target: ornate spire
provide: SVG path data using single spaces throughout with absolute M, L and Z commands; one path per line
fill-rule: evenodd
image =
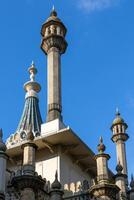
M 50 16 L 53 17 L 57 17 L 57 13 L 53 4 L 52 10 Z
M 31 127 L 30 130 L 31 134 L 32 132 L 34 136 L 35 137 L 40 135 L 42 120 L 39 108 L 39 104 L 38 94 L 37 94 L 41 89 L 41 87 L 39 83 L 35 81 L 35 75 L 37 74 L 37 70 L 33 61 L 31 65 L 28 69 L 30 76 L 30 81 L 29 81 L 24 84 L 24 88 L 26 92 L 24 109 L 23 110 L 22 116 L 15 134 L 11 137 L 8 139 L 7 144 L 10 145 L 15 144 L 20 141 L 22 140 L 26 140 L 28 136 L 27 135 L 29 132 L 29 127 Z
M 120 116 L 119 108 L 117 106 L 116 111 L 116 116 Z
M 61 189 L 61 185 L 59 181 L 58 180 L 58 174 L 56 169 L 55 178 L 55 179 L 53 183 L 52 184 L 52 189 Z
M 32 61 L 32 63 L 29 69 L 28 70 L 30 74 L 30 79 L 31 81 L 35 81 L 35 76 L 37 73 L 37 69 L 35 68 L 34 61 Z
M 103 153 L 106 149 L 105 145 L 103 143 L 103 139 L 101 135 L 100 139 L 100 143 L 99 143 L 97 148 L 99 153 Z

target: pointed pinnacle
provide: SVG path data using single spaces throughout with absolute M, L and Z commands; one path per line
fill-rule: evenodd
M 116 116 L 120 116 L 119 108 L 117 106 L 116 111 Z
M 55 11 L 55 6 L 53 4 L 52 11 Z
M 53 4 L 52 10 L 50 16 L 53 17 L 57 17 L 57 13 Z
M 101 135 L 100 138 L 100 144 L 103 144 L 103 139 Z
M 28 70 L 30 74 L 30 80 L 33 81 L 35 80 L 35 74 L 37 74 L 37 70 L 35 66 L 34 61 L 32 61 L 31 65 Z
M 34 66 L 34 62 L 33 59 L 31 65 Z

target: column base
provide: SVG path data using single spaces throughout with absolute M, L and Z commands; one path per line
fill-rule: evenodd
M 47 116 L 47 120 L 45 121 L 49 122 L 52 121 L 56 119 L 59 119 L 61 122 L 63 119 L 63 118 L 61 114 L 58 110 L 52 110 L 48 112 Z
M 62 121 L 58 119 L 55 119 L 55 120 L 45 123 L 41 125 L 41 135 L 50 135 L 59 131 L 62 129 L 66 128 L 66 127 Z

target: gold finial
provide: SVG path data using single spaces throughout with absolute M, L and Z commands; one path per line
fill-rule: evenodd
M 35 81 L 35 74 L 37 74 L 37 70 L 33 61 L 32 62 L 30 68 L 28 70 L 30 74 L 30 81 Z

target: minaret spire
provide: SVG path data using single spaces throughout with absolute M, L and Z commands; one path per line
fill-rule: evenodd
M 112 137 L 112 141 L 116 144 L 117 160 L 118 165 L 117 166 L 116 184 L 120 187 L 121 190 L 120 193 L 123 193 L 126 197 L 128 188 L 127 189 L 128 181 L 127 163 L 126 154 L 126 144 L 125 144 L 129 137 L 126 131 L 128 127 L 128 126 L 125 122 L 123 118 L 122 118 L 120 113 L 119 110 L 116 110 L 116 116 L 112 124 L 111 129 L 113 133 Z M 119 168 L 120 170 L 122 166 L 122 170 L 119 172 L 118 170 Z M 119 167 L 120 165 L 121 167 Z M 121 163 L 118 163 L 119 162 Z
M 25 140 L 26 140 L 27 136 L 27 132 L 29 131 L 29 127 L 31 126 L 31 130 L 33 133 L 35 137 L 40 135 L 41 129 L 42 120 L 40 112 L 38 103 L 39 103 L 38 93 L 40 92 L 41 88 L 40 84 L 39 83 L 35 81 L 35 75 L 37 74 L 37 70 L 33 61 L 32 62 L 32 63 L 28 69 L 28 71 L 30 75 L 30 80 L 24 84 L 24 89 L 26 92 L 25 99 L 25 103 L 22 115 L 17 129 L 14 135 L 13 135 L 8 139 L 7 144 L 8 146 L 15 144 L 20 141 Z
M 57 119 L 61 120 L 62 122 L 62 114 L 61 116 L 62 110 L 61 90 L 61 54 L 65 53 L 67 47 L 67 43 L 65 39 L 66 33 L 66 28 L 59 18 L 57 17 L 57 13 L 55 10 L 54 5 L 53 7 L 50 16 L 47 20 L 43 25 L 41 30 L 42 40 L 41 49 L 47 54 L 47 58 L 48 64 L 47 63 L 48 81 L 48 107 L 47 122 Z
M 117 163 L 119 159 L 120 161 L 121 166 L 122 164 L 123 170 L 123 174 L 126 174 L 127 176 L 127 168 L 126 151 L 125 142 L 127 141 L 129 137 L 127 133 L 126 132 L 126 131 L 128 127 L 128 126 L 125 122 L 123 118 L 122 118 L 118 109 L 116 109 L 116 116 L 112 124 L 111 129 L 113 133 L 112 140 L 116 145 L 117 153 Z

